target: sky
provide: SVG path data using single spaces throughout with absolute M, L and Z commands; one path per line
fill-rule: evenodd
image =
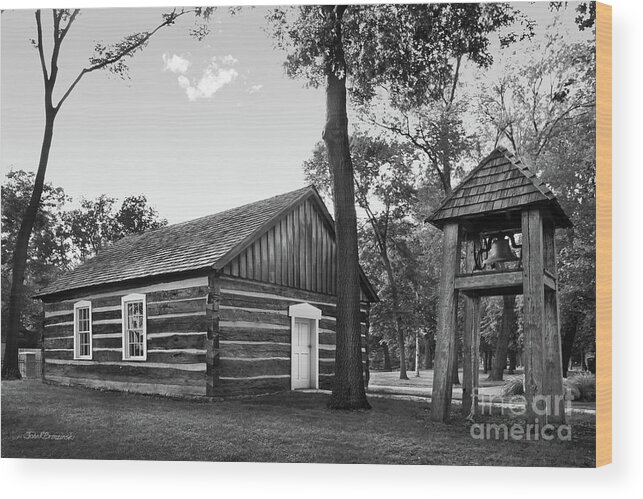
M 124 80 L 104 72 L 94 72 L 84 77 L 64 105 L 57 118 L 46 180 L 63 188 L 76 201 L 104 194 L 119 198 L 143 193 L 161 216 L 174 224 L 305 186 L 302 164 L 320 139 L 325 115 L 324 89 L 305 88 L 303 82 L 287 78 L 283 68 L 285 54 L 275 48 L 264 19 L 268 7 L 263 7 L 247 8 L 231 17 L 223 8 L 215 13 L 209 36 L 201 43 L 188 35 L 194 18 L 182 20 L 154 36 L 147 47 L 129 61 L 129 79 Z M 37 36 L 33 10 L 7 10 L 1 14 L 0 81 L 0 165 L 3 175 L 11 169 L 36 170 L 43 131 L 43 85 L 38 56 L 29 39 Z M 96 41 L 111 42 L 131 33 L 156 27 L 164 10 L 152 8 L 83 10 L 70 31 L 61 52 L 59 89 L 66 88 L 86 63 Z M 546 3 L 523 4 L 524 10 L 544 24 L 551 19 Z M 50 23 L 50 16 L 42 15 L 45 26 Z

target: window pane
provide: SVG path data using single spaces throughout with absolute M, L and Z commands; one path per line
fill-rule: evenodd
M 82 308 L 78 308 L 76 313 L 77 327 L 79 332 L 89 331 L 90 327 L 90 322 L 89 307 L 84 307 Z
M 125 323 L 127 330 L 127 343 L 126 350 L 129 357 L 143 357 L 144 351 L 144 301 L 134 301 L 132 302 L 127 302 L 125 311 L 126 311 Z

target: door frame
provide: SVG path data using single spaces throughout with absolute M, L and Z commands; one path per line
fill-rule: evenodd
M 312 388 L 319 389 L 319 357 L 318 353 L 319 339 L 319 324 L 322 314 L 320 309 L 307 303 L 299 303 L 288 308 L 288 315 L 291 319 L 291 390 L 294 390 L 294 373 L 292 372 L 294 364 L 293 359 L 293 354 L 294 336 L 296 332 L 296 320 L 299 319 L 309 320 L 311 324 L 311 341 L 310 364 L 311 371 L 310 376 Z

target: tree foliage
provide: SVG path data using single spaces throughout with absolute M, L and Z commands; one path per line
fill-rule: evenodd
M 61 188 L 46 182 L 30 242 L 25 275 L 25 294 L 29 297 L 56 278 L 63 272 L 76 266 L 92 256 L 103 247 L 131 234 L 138 234 L 167 225 L 167 220 L 159 218 L 157 211 L 149 205 L 144 195 L 126 197 L 117 210 L 117 199 L 102 194 L 93 200 L 81 199 L 79 208 L 69 208 L 73 200 Z M 22 215 L 28 204 L 33 188 L 35 173 L 12 169 L 7 175 L 2 187 L 2 309 L 3 337 L 7 332 L 5 319 L 8 313 L 8 308 L 13 266 L 13 253 Z M 19 332 L 21 343 L 34 346 L 42 327 L 42 305 L 28 298 L 24 303 L 21 313 L 21 328 Z
M 452 71 L 450 55 L 465 53 L 476 63 L 484 67 L 491 63 L 488 34 L 495 26 L 508 24 L 516 19 L 514 10 L 507 4 L 416 4 L 410 5 L 299 6 L 273 9 L 268 16 L 277 46 L 286 51 L 286 71 L 290 77 L 304 79 L 307 84 L 314 86 L 325 85 L 327 94 L 327 121 L 324 135 L 334 182 L 336 224 L 340 255 L 345 251 L 344 242 L 351 246 L 351 258 L 340 263 L 347 277 L 353 275 L 357 265 L 356 252 L 352 246 L 356 243 L 354 220 L 352 163 L 348 143 L 347 93 L 357 103 L 363 105 L 371 102 L 379 88 L 388 88 L 392 105 L 406 110 L 426 100 L 427 96 L 437 99 Z M 349 306 L 341 299 L 337 317 L 343 317 L 347 307 L 359 307 L 351 298 Z M 337 338 L 342 338 L 351 332 L 340 330 Z M 339 343 L 336 361 L 343 354 Z M 356 294 L 358 285 L 356 281 L 350 284 Z M 343 371 L 342 362 L 336 362 L 339 372 Z M 505 42 L 515 38 L 516 34 L 509 34 Z
M 116 241 L 130 234 L 138 234 L 167 225 L 167 220 L 159 218 L 157 211 L 147 204 L 147 200 L 144 195 L 130 196 L 124 199 L 119 209 L 115 209 L 116 199 L 102 194 L 94 200 L 81 199 L 80 207 L 69 211 L 64 214 L 65 229 L 73 245 L 73 249 L 78 260 L 83 261 L 94 255 L 106 245 Z
M 478 96 L 480 121 L 485 127 L 478 136 L 487 136 L 491 146 L 502 142 L 524 159 L 552 189 L 575 227 L 557 233 L 560 314 L 563 349 L 563 368 L 566 373 L 568 361 L 573 352 L 594 350 L 595 326 L 595 125 L 595 48 L 593 43 L 566 41 L 562 34 L 552 29 L 541 44 L 533 44 L 527 54 L 521 53 L 521 61 L 516 61 L 511 71 L 489 85 L 483 85 Z
M 348 76 L 350 93 L 357 103 L 371 102 L 379 88 L 387 88 L 393 103 L 407 109 L 427 101 L 427 96 L 437 100 L 452 80 L 453 56 L 466 55 L 482 67 L 487 67 L 492 61 L 488 35 L 499 27 L 508 25 L 517 20 L 527 23 L 509 4 L 391 4 L 351 5 L 344 14 L 342 26 L 343 46 L 346 63 L 345 67 L 337 67 L 329 56 L 332 50 L 332 24 L 319 7 L 314 5 L 274 9 L 269 16 L 278 46 L 287 52 L 286 70 L 289 76 L 305 80 L 310 86 L 324 86 L 327 73 L 332 71 L 338 76 Z M 507 43 L 523 35 L 510 32 L 503 36 L 502 42 Z
M 375 280 L 381 301 L 374 306 L 371 323 L 383 340 L 393 339 L 397 343 L 400 365 L 400 378 L 407 379 L 406 367 L 405 344 L 418 295 L 413 289 L 414 280 L 409 279 L 408 270 L 416 267 L 416 258 L 408 244 L 413 235 L 415 224 L 410 216 L 416 198 L 414 156 L 405 148 L 399 144 L 357 133 L 352 136 L 350 142 L 350 152 L 353 161 L 356 203 L 365 215 L 365 223 L 358 223 L 362 260 L 374 258 L 370 265 L 371 275 L 381 276 Z M 313 152 L 313 157 L 304 163 L 304 169 L 308 180 L 313 182 L 321 191 L 330 194 L 332 185 L 328 163 L 323 151 L 324 147 L 320 142 Z
M 150 30 L 133 33 L 112 44 L 96 43 L 93 54 L 89 58 L 89 63 L 83 67 L 69 85 L 59 88 L 59 62 L 64 41 L 80 13 L 80 9 L 55 9 L 51 10 L 52 42 L 48 52 L 43 37 L 42 10 L 35 11 L 36 38 L 31 41 L 37 52 L 42 74 L 44 90 L 44 130 L 37 169 L 30 198 L 22 217 L 17 235 L 12 259 L 13 263 L 8 305 L 6 343 L 2 373 L 3 379 L 19 379 L 17 334 L 21 326 L 21 317 L 25 296 L 24 284 L 27 270 L 29 245 L 44 189 L 46 172 L 53 139 L 54 125 L 62 106 L 85 75 L 104 69 L 122 77 L 127 77 L 127 60 L 146 46 L 152 36 L 162 29 L 172 25 L 181 17 L 190 13 L 207 20 L 213 12 L 213 7 L 188 9 L 176 8 L 162 15 L 160 23 Z M 197 29 L 195 35 L 200 36 L 205 30 Z M 54 93 L 61 95 L 56 104 Z

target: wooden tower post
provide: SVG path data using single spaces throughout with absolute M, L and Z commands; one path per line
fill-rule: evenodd
M 455 277 L 459 270 L 460 256 L 460 232 L 458 223 L 447 223 L 444 228 L 442 269 L 440 283 L 440 298 L 437 316 L 436 345 L 431 410 L 431 419 L 435 421 L 447 421 L 449 414 L 452 396 L 453 372 L 453 355 L 455 347 L 458 297 L 458 293 L 455 288 Z
M 479 348 L 480 340 L 479 336 L 480 314 L 480 296 L 475 293 L 464 295 L 463 364 L 463 383 L 462 414 L 472 418 L 477 414 L 478 410 L 479 364 Z M 464 268 L 466 274 L 474 271 L 474 246 L 477 235 L 468 234 L 466 240 Z

